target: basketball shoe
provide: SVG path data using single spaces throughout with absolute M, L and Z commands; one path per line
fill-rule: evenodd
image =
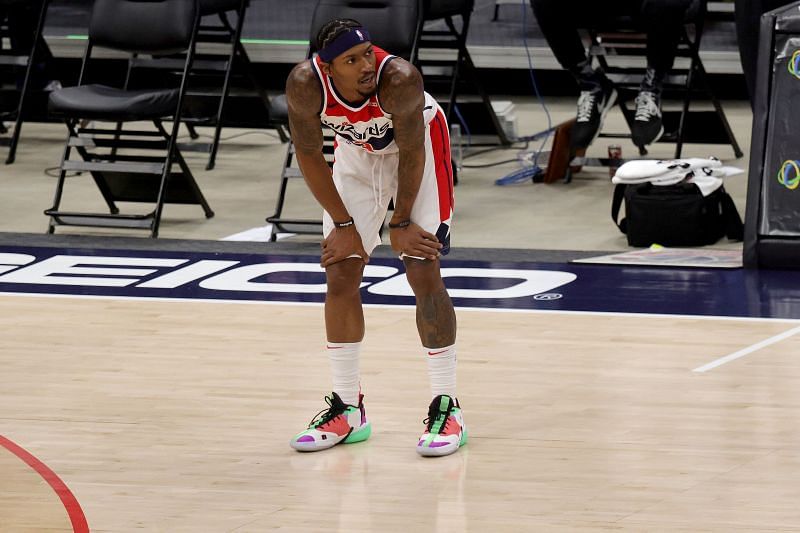
M 572 148 L 580 149 L 589 147 L 599 134 L 605 117 L 608 111 L 614 104 L 617 98 L 617 92 L 612 82 L 600 72 L 594 72 L 591 77 L 580 81 L 580 93 L 578 101 L 576 119 L 572 129 L 570 142 Z
M 433 399 L 429 407 L 428 416 L 424 421 L 426 427 L 417 445 L 417 452 L 424 456 L 442 456 L 451 454 L 467 442 L 467 432 L 460 407 L 457 401 L 446 395 L 439 395 Z
M 306 430 L 296 435 L 291 439 L 290 446 L 296 450 L 305 452 L 318 451 L 330 448 L 341 443 L 353 443 L 367 440 L 371 433 L 371 424 L 367 421 L 363 404 L 363 395 L 359 393 L 359 406 L 345 404 L 335 391 L 329 396 L 324 397 L 329 408 L 319 412 L 313 419 Z

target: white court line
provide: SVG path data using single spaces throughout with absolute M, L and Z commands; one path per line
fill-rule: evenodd
M 692 372 L 702 373 L 720 366 L 734 360 L 738 359 L 763 348 L 781 341 L 794 335 L 800 332 L 800 326 L 774 336 L 752 345 L 748 347 L 728 355 L 715 360 L 705 365 L 695 368 Z
M 694 321 L 702 320 L 715 321 L 729 321 L 798 324 L 798 319 L 792 318 L 703 315 L 615 312 L 508 308 L 455 306 L 456 311 L 525 314 L 533 314 L 579 316 L 660 319 L 688 319 Z M 322 306 L 324 302 L 279 301 L 275 300 L 248 300 L 181 297 L 164 297 L 108 295 L 67 294 L 38 292 L 0 292 L 0 297 L 60 298 L 110 300 L 149 301 L 184 303 L 194 302 L 215 304 L 297 306 Z M 383 309 L 407 309 L 415 307 L 413 303 L 405 304 L 382 304 L 364 303 L 364 308 Z

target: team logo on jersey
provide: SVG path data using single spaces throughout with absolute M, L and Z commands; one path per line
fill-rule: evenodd
M 394 140 L 393 129 L 391 123 L 387 120 L 380 123 L 370 123 L 361 129 L 346 120 L 342 122 L 336 122 L 329 117 L 322 122 L 334 131 L 345 141 L 351 144 L 359 146 L 371 152 L 386 149 Z
M 354 125 L 348 122 L 345 122 L 340 124 L 328 123 L 329 127 L 338 133 L 347 137 L 354 141 L 362 142 L 366 141 L 370 138 L 379 137 L 383 137 L 390 128 L 390 123 L 378 124 L 371 124 L 363 131 L 358 131 Z

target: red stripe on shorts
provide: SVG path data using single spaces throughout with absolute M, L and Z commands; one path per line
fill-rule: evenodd
M 443 111 L 439 110 L 430 124 L 430 132 L 438 189 L 439 201 L 440 221 L 449 220 L 454 206 L 453 181 L 449 134 Z

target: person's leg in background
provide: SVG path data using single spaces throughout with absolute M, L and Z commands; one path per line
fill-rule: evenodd
M 752 106 L 755 90 L 759 34 L 761 15 L 769 11 L 791 3 L 791 0 L 735 0 L 735 17 L 737 37 L 741 61 L 745 79 Z
M 647 69 L 636 99 L 636 110 L 634 122 L 631 126 L 633 144 L 639 146 L 645 146 L 658 140 L 663 133 L 661 102 L 661 96 L 664 79 L 673 66 L 687 11 L 694 0 L 642 0 L 640 18 L 647 35 Z
M 538 25 L 560 65 L 575 77 L 580 89 L 576 122 L 572 132 L 571 143 L 574 148 L 587 148 L 600 130 L 605 113 L 613 104 L 616 98 L 616 92 L 612 84 L 601 70 L 593 68 L 578 31 L 580 23 L 610 13 L 607 3 L 594 0 L 531 0 L 531 5 L 537 20 Z M 629 0 L 619 2 L 619 5 L 628 4 Z

